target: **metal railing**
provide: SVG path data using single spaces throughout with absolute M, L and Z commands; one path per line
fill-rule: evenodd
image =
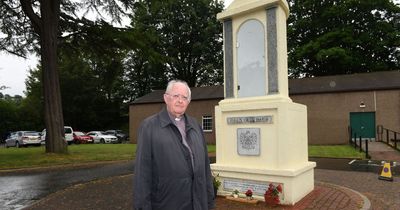
M 377 128 L 377 137 L 378 141 L 384 142 L 388 145 L 397 150 L 400 151 L 400 133 L 383 127 L 382 125 L 378 125 Z
M 355 133 L 353 134 L 351 126 L 348 127 L 349 144 L 353 146 L 354 146 L 355 149 L 359 148 L 359 151 L 362 152 L 364 151 L 365 153 L 365 157 L 366 159 L 370 159 L 372 157 L 369 155 L 368 148 L 368 140 L 364 140 L 364 145 L 363 147 L 363 142 L 362 137 L 360 134 L 358 137 L 357 133 Z

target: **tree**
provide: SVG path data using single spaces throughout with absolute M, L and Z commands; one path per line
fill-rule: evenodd
M 0 99 L 0 119 L 1 117 L 0 124 L 0 140 L 5 140 L 8 134 L 11 130 L 15 129 L 15 122 L 17 122 L 17 116 L 16 112 L 17 108 L 17 105 L 11 100 Z
M 355 73 L 388 70 L 398 70 L 400 67 L 400 31 L 396 23 L 396 16 L 398 21 L 400 11 L 400 7 L 389 0 L 324 0 L 320 1 L 312 0 L 289 0 L 291 12 L 288 21 L 288 42 L 289 74 L 293 77 L 305 76 L 305 77 Z
M 115 103 L 111 99 L 107 98 L 105 92 L 100 89 L 103 89 L 102 82 L 91 68 L 89 64 L 83 59 L 81 54 L 66 54 L 60 51 L 60 87 L 61 91 L 64 121 L 66 125 L 72 126 L 75 130 L 88 131 L 94 129 L 104 129 L 110 124 L 119 119 L 119 109 L 115 107 Z M 41 90 L 41 68 L 30 70 L 26 83 L 27 89 L 26 94 L 27 96 L 22 105 L 29 105 L 21 107 L 20 112 L 26 114 L 26 118 L 30 119 L 29 121 L 36 123 L 35 118 L 42 120 L 40 113 L 43 113 Z M 38 125 L 31 123 L 34 126 Z
M 22 96 L 18 95 L 12 96 L 7 93 L 4 97 L 0 97 L 0 141 L 5 139 L 11 131 L 22 130 L 30 130 L 33 128 L 37 128 L 37 124 L 34 124 L 39 121 L 31 114 L 29 109 L 31 106 L 30 102 L 27 102 Z
M 87 8 L 108 13 L 115 20 L 121 20 L 120 14 L 123 10 L 116 1 L 112 0 L 97 1 L 95 0 L 88 0 L 81 3 L 65 0 L 66 1 L 56 0 L 5 0 L 0 2 L 0 13 L 2 16 L 0 28 L 7 37 L 0 39 L 0 49 L 19 56 L 25 57 L 27 53 L 35 51 L 39 53 L 41 58 L 45 123 L 47 131 L 46 140 L 46 152 L 63 153 L 67 153 L 67 145 L 63 138 L 64 134 L 63 126 L 64 122 L 62 110 L 58 65 L 58 46 L 65 29 L 73 29 L 72 25 L 84 22 L 79 19 L 76 14 L 79 8 Z M 126 9 L 129 1 L 121 0 Z M 60 18 L 64 24 L 60 25 Z
M 223 64 L 222 51 L 222 24 L 216 20 L 216 14 L 222 11 L 223 7 L 223 2 L 214 0 L 158 0 L 154 1 L 139 1 L 135 6 L 132 21 L 132 25 L 135 30 L 144 34 L 149 38 L 149 43 L 157 53 L 146 50 L 132 53 L 135 59 L 130 64 L 140 68 L 142 74 L 135 74 L 136 77 L 143 76 L 152 81 L 152 71 L 161 72 L 154 68 L 162 68 L 163 75 L 158 74 L 161 78 L 155 80 L 162 81 L 174 78 L 186 80 L 190 86 L 196 86 L 218 84 L 222 83 L 222 77 L 223 73 L 222 68 Z

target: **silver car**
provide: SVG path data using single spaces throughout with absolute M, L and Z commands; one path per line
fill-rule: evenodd
M 19 131 L 15 132 L 12 132 L 8 138 L 6 140 L 5 145 L 7 148 L 10 147 L 16 147 L 18 148 L 24 146 L 34 145 L 39 146 L 41 145 L 41 141 L 39 133 L 35 131 Z
M 93 139 L 94 143 L 118 143 L 118 138 L 116 136 L 110 135 L 105 134 L 103 131 L 91 131 L 86 134 L 86 135 L 91 136 Z

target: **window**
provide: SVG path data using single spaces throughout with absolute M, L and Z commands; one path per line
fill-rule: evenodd
M 211 132 L 212 130 L 212 116 L 203 116 L 202 119 L 202 123 L 203 131 Z

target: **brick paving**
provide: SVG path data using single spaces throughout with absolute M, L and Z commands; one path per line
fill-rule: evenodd
M 316 180 L 324 182 L 328 182 L 334 184 L 346 187 L 354 190 L 364 195 L 370 200 L 371 204 L 371 209 L 375 209 L 396 210 L 400 209 L 400 181 L 399 177 L 392 177 L 394 178 L 393 182 L 380 180 L 378 178 L 379 174 L 368 172 L 339 171 L 329 170 L 315 170 L 315 176 Z
M 284 206 L 280 205 L 273 207 L 266 205 L 263 201 L 256 204 L 243 203 L 229 200 L 219 196 L 216 201 L 216 210 L 239 210 L 243 209 L 250 210 L 262 210 L 267 209 L 284 210 L 309 210 L 332 209 L 352 210 L 361 209 L 384 210 L 400 210 L 400 176 L 393 176 L 393 181 L 378 180 L 380 174 L 375 172 L 368 172 L 337 170 L 315 169 L 315 187 L 313 191 L 293 206 Z M 66 189 L 52 194 L 40 200 L 31 206 L 26 208 L 28 210 L 36 210 L 49 209 L 65 210 L 76 209 L 74 210 L 87 209 L 105 210 L 114 209 L 132 209 L 133 203 L 133 174 L 116 177 L 112 177 L 70 187 Z M 375 160 L 384 157 L 388 160 L 397 160 L 400 156 L 400 152 L 387 151 L 388 153 L 375 149 L 376 154 L 380 154 L 371 157 Z
M 31 206 L 25 209 L 34 210 L 49 209 L 66 210 L 73 209 L 77 210 L 90 209 L 106 210 L 111 209 L 131 209 L 133 205 L 133 175 L 128 175 L 124 176 L 114 177 L 101 180 L 97 180 L 89 183 L 76 185 L 50 195 Z M 298 210 L 309 209 L 307 210 L 332 209 L 338 209 L 349 210 L 360 209 L 363 204 L 363 200 L 359 195 L 348 189 L 337 186 L 331 184 L 318 182 L 313 191 L 294 206 L 278 206 L 272 207 L 263 202 L 252 204 L 244 203 L 228 200 L 223 197 L 218 197 L 216 203 L 216 210 L 223 210 L 227 209 L 232 210 L 239 210 L 243 209 L 254 210 L 263 210 L 267 209 L 284 210 L 282 209 Z
M 400 209 L 400 178 L 395 176 L 393 182 L 378 180 L 378 174 L 367 172 L 339 171 L 331 170 L 315 169 L 315 175 L 316 183 L 314 191 L 305 197 L 294 206 L 279 206 L 275 207 L 267 206 L 263 201 L 256 204 L 247 204 L 228 200 L 222 197 L 218 197 L 217 202 L 216 209 L 221 210 L 227 209 L 231 210 L 250 209 L 275 209 L 277 210 L 290 209 L 300 210 L 305 209 L 309 210 L 326 209 L 340 209 L 347 210 L 360 209 L 366 204 L 363 199 L 356 191 L 367 197 L 371 204 L 371 209 L 394 210 Z M 125 175 L 127 176 L 115 177 L 95 181 L 70 187 L 64 190 L 57 192 L 46 197 L 26 209 L 34 210 L 47 209 L 67 210 L 72 209 L 105 209 L 131 209 L 133 204 L 133 175 Z

